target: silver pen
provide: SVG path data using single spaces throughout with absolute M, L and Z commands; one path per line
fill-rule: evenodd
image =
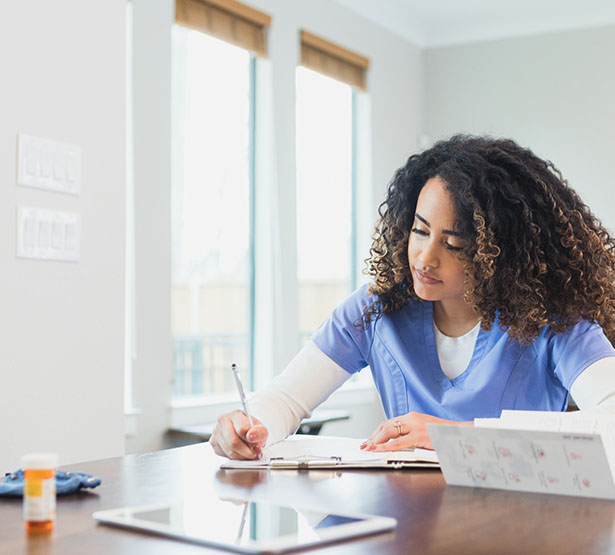
M 248 417 L 252 428 L 254 425 L 253 419 L 249 410 L 247 400 L 241 378 L 236 364 L 234 362 L 231 367 L 234 374 L 235 380 L 241 401 L 245 413 Z

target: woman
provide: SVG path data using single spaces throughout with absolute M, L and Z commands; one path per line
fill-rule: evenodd
M 615 410 L 615 352 L 609 340 L 615 340 L 615 242 L 554 166 L 511 140 L 459 135 L 411 157 L 395 174 L 382 204 L 368 263 L 372 284 L 356 291 L 332 313 L 278 378 L 250 402 L 258 423 L 252 428 L 241 410 L 221 415 L 210 442 L 218 454 L 238 459 L 259 457 L 264 445 L 288 436 L 309 413 L 355 372 L 369 364 L 387 417 L 362 446 L 368 450 L 395 450 L 413 446 L 432 448 L 425 426 L 428 422 L 471 424 L 475 417 L 498 417 L 502 409 L 566 411 L 569 392 L 581 409 Z

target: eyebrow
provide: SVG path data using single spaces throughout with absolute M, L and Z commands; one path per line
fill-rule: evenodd
M 463 235 L 460 233 L 452 230 L 444 229 L 442 231 L 443 234 L 453 235 L 452 236 L 460 237 Z M 417 213 L 415 213 L 415 218 L 422 222 L 423 223 L 428 227 L 430 227 L 430 223 L 424 218 Z

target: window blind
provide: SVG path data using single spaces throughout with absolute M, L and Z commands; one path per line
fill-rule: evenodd
M 176 0 L 176 12 L 175 19 L 176 23 L 184 26 L 210 35 L 253 52 L 260 57 L 267 57 L 266 38 L 266 29 L 271 25 L 271 16 L 234 0 Z
M 369 59 L 349 50 L 317 36 L 307 31 L 301 30 L 301 65 L 358 88 L 366 91 L 366 74 L 369 67 Z

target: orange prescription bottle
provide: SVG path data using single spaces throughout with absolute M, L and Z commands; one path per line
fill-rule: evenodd
M 58 464 L 58 455 L 49 453 L 36 453 L 22 456 L 22 466 L 24 470 L 24 481 L 23 510 L 26 532 L 49 532 L 53 529 L 56 510 L 56 487 L 55 470 Z

